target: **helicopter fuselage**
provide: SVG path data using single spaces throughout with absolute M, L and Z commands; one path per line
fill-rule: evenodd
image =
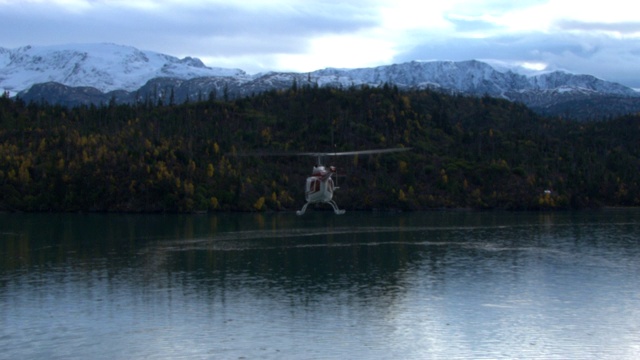
M 313 167 L 314 169 L 311 176 L 306 179 L 305 192 L 305 200 L 310 203 L 327 202 L 332 200 L 333 194 L 335 188 L 333 180 L 331 177 L 334 173 L 331 168 L 327 170 L 322 166 Z
M 308 205 L 315 203 L 327 203 L 332 206 L 336 214 L 343 214 L 345 210 L 340 210 L 335 202 L 332 200 L 334 192 L 336 188 L 333 181 L 332 176 L 335 172 L 335 167 L 332 166 L 327 169 L 323 166 L 319 165 L 313 167 L 312 175 L 306 179 L 305 190 L 305 195 L 306 203 L 301 210 L 297 212 L 298 216 L 304 214 Z

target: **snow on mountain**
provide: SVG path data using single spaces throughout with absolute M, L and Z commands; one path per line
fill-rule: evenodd
M 114 44 L 103 43 L 99 44 L 80 44 L 49 46 L 27 46 L 12 50 L 0 48 L 0 88 L 15 93 L 25 90 L 38 83 L 55 82 L 72 87 L 93 87 L 103 92 L 118 90 L 135 91 L 154 78 L 173 78 L 185 80 L 203 77 L 233 77 L 234 84 L 243 83 L 251 86 L 268 87 L 270 83 L 281 85 L 298 78 L 312 81 L 320 86 L 341 86 L 362 85 L 377 86 L 384 83 L 393 84 L 401 88 L 435 88 L 462 93 L 497 96 L 512 99 L 515 93 L 559 90 L 557 91 L 600 92 L 617 95 L 636 96 L 637 92 L 624 86 L 598 79 L 589 75 L 575 75 L 560 71 L 546 72 L 536 72 L 490 64 L 475 60 L 457 62 L 449 61 L 411 62 L 370 68 L 352 69 L 325 69 L 303 74 L 273 72 L 251 76 L 240 69 L 207 68 L 199 59 L 188 57 L 181 59 L 167 55 Z
M 307 73 L 272 72 L 250 75 L 239 69 L 209 68 L 198 59 L 189 57 L 182 59 L 167 55 L 114 44 L 84 44 L 34 47 L 28 46 L 16 49 L 0 49 L 0 90 L 9 91 L 11 95 L 18 94 L 27 101 L 48 101 L 72 106 L 93 103 L 107 103 L 112 99 L 122 102 L 157 100 L 167 101 L 167 94 L 173 94 L 172 101 L 178 102 L 214 97 L 237 98 L 275 89 L 288 89 L 295 83 L 300 86 L 342 87 L 394 85 L 401 89 L 435 89 L 447 92 L 478 96 L 486 95 L 523 103 L 540 113 L 551 114 L 560 110 L 564 114 L 571 112 L 567 107 L 589 109 L 589 114 L 596 114 L 603 105 L 592 106 L 596 104 L 618 104 L 607 106 L 606 114 L 622 114 L 640 110 L 640 93 L 628 87 L 587 75 L 576 75 L 567 72 L 521 68 L 472 60 L 459 62 L 449 61 L 410 62 L 369 68 L 351 69 L 328 68 Z
M 103 43 L 101 44 L 82 44 L 47 46 L 28 46 L 15 49 L 0 49 L 0 88 L 15 93 L 28 89 L 34 84 L 49 82 L 55 82 L 69 86 L 91 86 L 103 92 L 118 90 L 134 91 L 144 85 L 148 80 L 158 77 L 170 77 L 184 79 L 211 76 L 246 76 L 244 71 L 236 69 L 208 68 L 200 60 L 189 57 L 182 59 L 150 51 L 142 51 L 132 47 Z
M 366 84 L 373 85 L 387 83 L 391 83 L 401 87 L 433 87 L 461 93 L 496 96 L 512 99 L 513 94 L 520 92 L 536 92 L 556 90 L 568 90 L 598 92 L 606 93 L 611 95 L 634 96 L 638 95 L 635 91 L 622 85 L 605 81 L 589 75 L 575 75 L 559 71 L 538 73 L 531 75 L 517 73 L 510 69 L 497 69 L 486 63 L 475 60 L 456 62 L 450 61 L 412 62 L 371 68 L 355 69 L 325 69 L 311 73 L 326 82 L 340 82 L 344 84 Z

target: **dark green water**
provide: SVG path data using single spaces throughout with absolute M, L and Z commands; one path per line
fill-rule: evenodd
M 155 215 L 0 214 L 0 359 L 256 359 L 456 359 L 534 358 L 627 359 L 640 358 L 640 210 L 609 210 L 605 211 L 550 213 L 512 213 L 498 212 L 350 213 L 340 216 L 314 210 L 301 218 L 293 214 Z

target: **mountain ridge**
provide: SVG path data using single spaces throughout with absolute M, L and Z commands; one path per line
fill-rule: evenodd
M 640 111 L 640 93 L 626 86 L 584 74 L 578 75 L 560 71 L 524 74 L 511 69 L 500 69 L 479 60 L 456 61 L 414 61 L 368 68 L 345 69 L 327 68 L 305 73 L 283 72 L 269 72 L 250 75 L 239 69 L 212 68 L 204 65 L 199 59 L 191 57 L 179 58 L 150 51 L 142 51 L 133 47 L 113 44 L 81 44 L 40 47 L 27 46 L 11 50 L 0 48 L 0 87 L 28 101 L 44 101 L 71 106 L 106 103 L 113 101 L 131 103 L 143 101 L 181 102 L 206 98 L 235 98 L 271 90 L 283 90 L 298 85 L 342 87 L 394 85 L 401 89 L 427 89 L 474 96 L 489 96 L 520 102 L 545 115 L 561 115 L 572 117 L 571 107 L 577 110 L 589 104 L 589 113 L 578 117 L 605 117 Z M 595 104 L 604 99 L 618 99 L 617 103 L 625 106 L 608 107 L 601 112 Z M 572 104 L 570 109 L 562 104 Z
M 91 86 L 103 92 L 118 90 L 133 91 L 142 86 L 150 79 L 163 76 L 185 79 L 206 76 L 242 76 L 247 74 L 243 71 L 238 69 L 211 68 L 204 65 L 200 59 L 190 57 L 180 58 L 155 52 L 139 50 L 133 47 L 106 43 L 88 44 L 41 46 L 26 46 L 11 50 L 0 48 L 0 88 L 16 93 L 26 90 L 35 84 L 54 81 L 67 86 Z

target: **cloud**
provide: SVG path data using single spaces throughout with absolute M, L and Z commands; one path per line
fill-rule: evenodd
M 628 0 L 609 0 L 605 2 L 588 2 L 573 0 L 458 0 L 419 2 L 412 0 L 365 0 L 353 1 L 323 0 L 244 0 L 238 3 L 224 0 L 51 0 L 0 0 L 0 22 L 6 30 L 0 33 L 0 47 L 13 48 L 28 45 L 110 42 L 181 57 L 190 56 L 201 58 L 208 66 L 240 68 L 250 73 L 261 71 L 309 71 L 327 67 L 367 67 L 414 60 L 489 60 L 517 64 L 530 63 L 568 70 L 575 73 L 586 73 L 640 88 L 640 75 L 636 71 L 640 53 L 640 23 Z
M 458 18 L 454 16 L 450 16 L 446 19 L 452 23 L 457 33 L 463 33 L 468 35 L 466 36 L 473 36 L 474 33 L 479 35 L 480 38 L 482 35 L 487 33 L 501 30 L 503 28 L 493 23 L 485 20 L 470 18 L 472 19 Z
M 617 38 L 596 34 L 581 35 L 568 33 L 560 34 L 530 33 L 525 35 L 499 36 L 479 39 L 471 38 L 445 38 L 420 44 L 410 50 L 395 57 L 393 62 L 403 62 L 413 60 L 452 60 L 456 61 L 474 59 L 499 62 L 520 65 L 524 63 L 547 64 L 549 70 L 562 70 L 580 74 L 589 74 L 604 79 L 617 82 L 634 87 L 640 87 L 640 80 L 637 73 L 640 44 L 634 39 Z
M 631 35 L 640 36 L 640 22 L 622 22 L 614 23 L 594 22 L 590 22 L 571 20 L 561 20 L 556 23 L 556 26 L 563 31 L 574 31 L 597 32 L 623 35 Z
M 0 2 L 0 22 L 13 31 L 0 38 L 3 47 L 67 43 L 112 42 L 165 53 L 177 56 L 195 56 L 207 58 L 226 57 L 244 57 L 280 54 L 299 54 L 307 51 L 316 37 L 351 33 L 376 26 L 377 22 L 374 13 L 355 4 L 331 3 L 285 3 L 280 6 L 266 6 L 264 2 L 257 2 L 251 6 L 251 2 L 243 2 L 238 5 L 227 2 L 133 2 L 129 6 L 125 2 L 89 1 L 73 1 L 67 4 L 39 2 L 23 3 L 9 2 L 5 4 Z

